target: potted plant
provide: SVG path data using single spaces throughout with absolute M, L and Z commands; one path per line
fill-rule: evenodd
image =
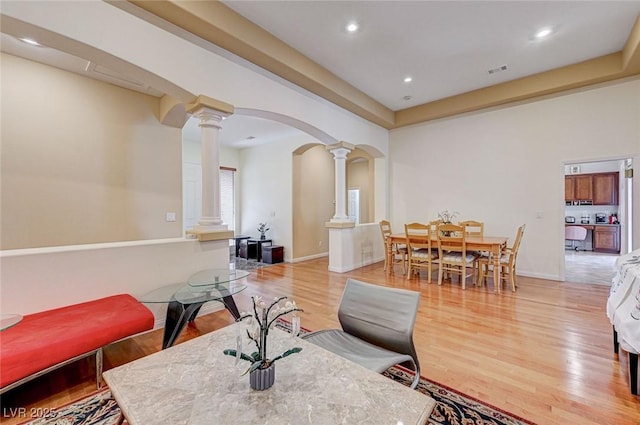
M 443 212 L 438 213 L 438 217 L 442 222 L 442 224 L 452 224 L 454 218 L 460 213 L 456 212 L 450 212 L 447 210 L 441 211 Z M 442 231 L 443 236 L 450 236 L 450 232 L 448 231 Z
M 441 211 L 443 212 L 438 213 L 438 217 L 441 221 L 442 219 L 442 224 L 451 224 L 456 216 L 460 213 L 456 212 L 450 212 L 447 210 Z
M 247 336 L 256 346 L 257 350 L 250 355 L 242 353 L 242 339 L 239 335 L 237 342 L 237 349 L 227 349 L 222 352 L 227 355 L 236 357 L 236 363 L 240 360 L 248 361 L 250 365 L 243 375 L 249 373 L 251 389 L 264 390 L 269 388 L 273 385 L 275 378 L 275 362 L 278 360 L 301 351 L 300 347 L 291 348 L 271 359 L 267 358 L 267 340 L 269 329 L 273 327 L 277 319 L 293 312 L 292 324 L 294 336 L 299 330 L 300 322 L 295 312 L 304 311 L 296 306 L 295 301 L 287 301 L 282 307 L 279 303 L 288 297 L 275 298 L 268 307 L 261 297 L 252 297 L 253 313 L 242 313 L 238 321 L 246 320 L 249 326 L 246 332 Z
M 258 227 L 257 229 L 260 234 L 260 239 L 262 240 L 266 239 L 265 233 L 269 230 L 271 229 L 268 227 L 266 222 L 263 223 L 261 222 Z

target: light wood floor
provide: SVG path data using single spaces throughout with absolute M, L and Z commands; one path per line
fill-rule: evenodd
M 424 376 L 542 425 L 552 424 L 611 425 L 640 424 L 640 399 L 629 393 L 627 356 L 613 354 L 611 328 L 604 311 L 609 287 L 550 281 L 520 277 L 516 294 L 507 289 L 500 296 L 493 294 L 492 288 L 475 288 L 470 285 L 463 291 L 458 283 L 427 284 L 426 279 L 406 281 L 398 266 L 396 275 L 387 279 L 380 263 L 342 274 L 327 272 L 327 258 L 294 264 L 282 264 L 252 272 L 247 281 L 248 288 L 236 297 L 241 310 L 248 310 L 251 295 L 270 297 L 285 295 L 292 297 L 304 311 L 301 324 L 311 330 L 337 326 L 336 311 L 346 278 L 353 277 L 373 283 L 421 291 L 422 298 L 414 335 Z M 63 368 L 2 396 L 3 414 L 16 407 L 55 407 L 95 391 L 92 361 L 86 360 Z M 105 348 L 105 370 L 160 350 L 162 336 L 160 329 Z M 179 342 L 215 330 L 232 322 L 231 317 L 225 310 L 199 318 L 185 330 Z M 8 425 L 20 422 L 5 417 L 2 422 Z

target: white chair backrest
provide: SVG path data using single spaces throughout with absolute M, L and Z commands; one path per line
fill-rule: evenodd
M 587 234 L 587 229 L 583 227 L 579 226 L 568 226 L 566 227 L 565 228 L 565 239 L 568 240 L 580 240 L 580 241 L 585 239 Z

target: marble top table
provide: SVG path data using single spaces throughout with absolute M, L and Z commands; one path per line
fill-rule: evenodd
M 273 356 L 293 347 L 302 347 L 302 351 L 276 362 L 276 376 L 274 386 L 264 392 L 250 389 L 248 375 L 240 376 L 249 364 L 243 360 L 236 366 L 234 357 L 223 355 L 223 349 L 235 347 L 236 336 L 245 334 L 246 324 L 238 323 L 107 371 L 103 375 L 130 425 L 181 424 L 195 425 L 230 424 L 338 424 L 403 425 L 426 424 L 435 402 L 432 398 L 338 356 L 322 348 L 277 329 L 270 330 L 267 348 L 269 356 Z M 245 337 L 245 352 L 251 350 Z

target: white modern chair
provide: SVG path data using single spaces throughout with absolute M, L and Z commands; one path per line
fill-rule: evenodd
M 583 227 L 579 226 L 565 226 L 565 240 L 571 241 L 571 249 L 579 250 L 579 246 L 574 243 L 577 241 L 585 241 L 587 233 L 587 229 Z
M 304 339 L 376 372 L 381 373 L 395 365 L 402 364 L 409 366 L 416 372 L 411 386 L 414 390 L 420 381 L 420 368 L 417 354 L 413 341 L 413 330 L 420 298 L 419 292 L 375 285 L 348 278 L 337 313 L 342 329 L 321 330 L 300 336 Z

